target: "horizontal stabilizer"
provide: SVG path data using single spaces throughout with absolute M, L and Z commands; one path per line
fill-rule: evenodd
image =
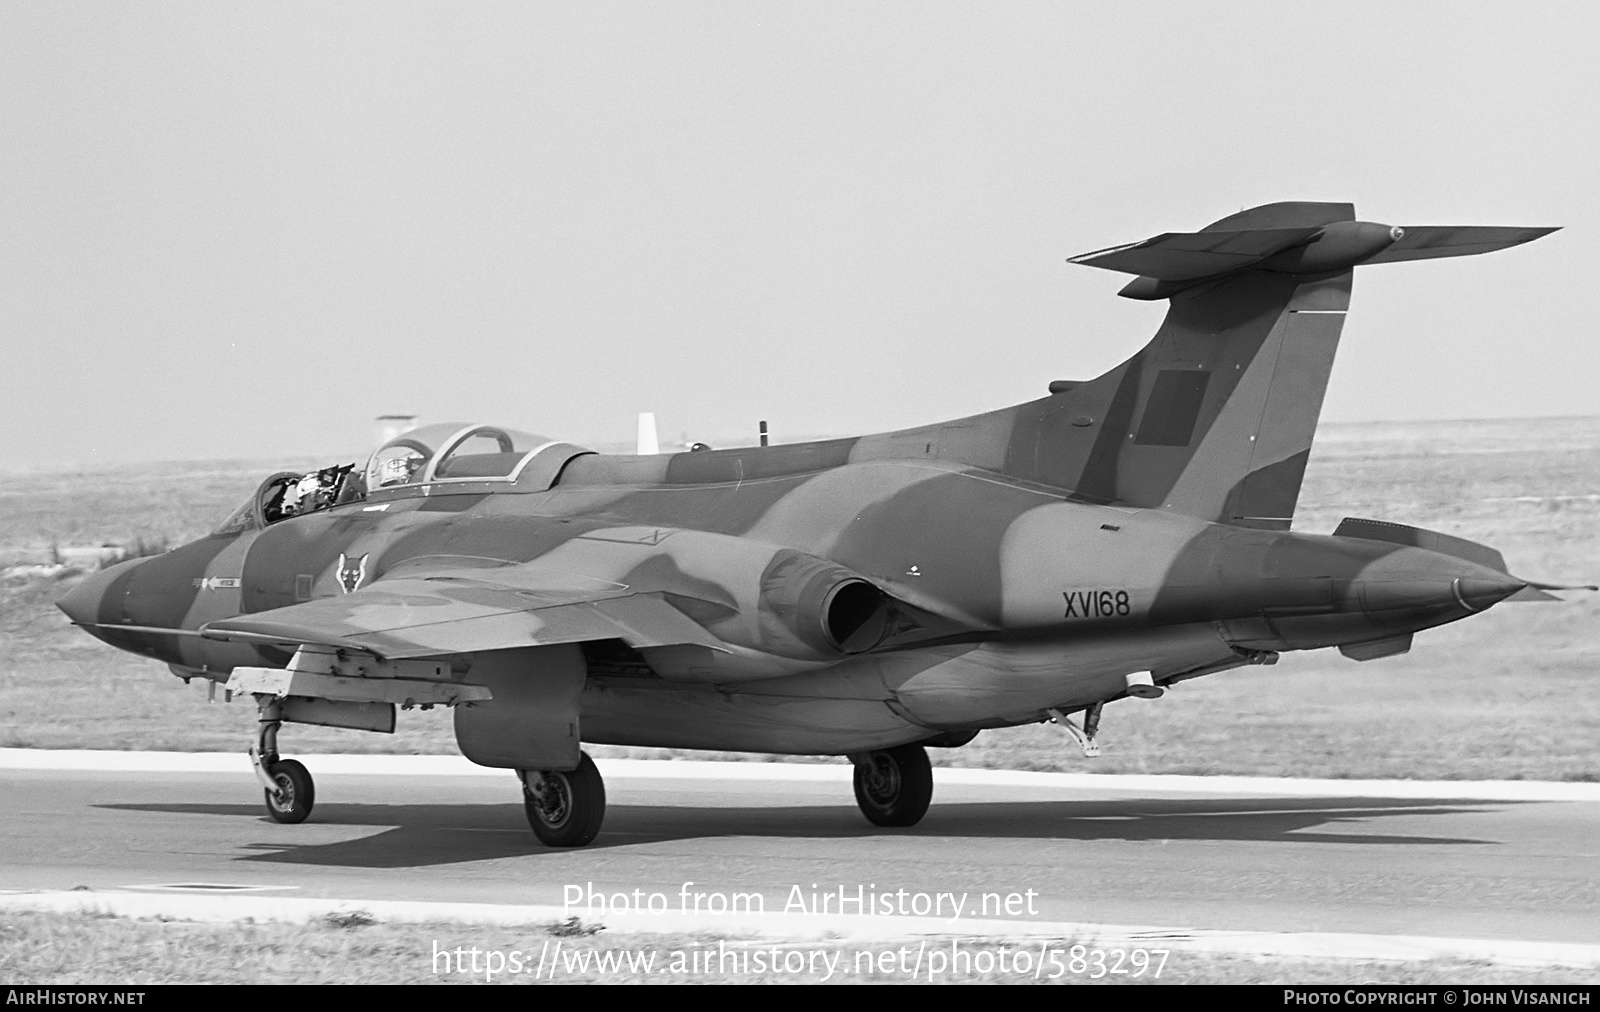
M 1167 233 L 1139 242 L 1105 249 L 1070 258 L 1069 262 L 1169 281 L 1184 281 L 1214 276 L 1244 268 L 1311 239 L 1323 229 L 1319 227 L 1190 233 Z
M 1438 226 L 1396 227 L 1352 218 L 1329 220 L 1330 214 L 1355 214 L 1352 205 L 1286 203 L 1251 209 L 1223 219 L 1196 233 L 1165 233 L 1140 242 L 1108 248 L 1070 258 L 1070 262 L 1139 276 L 1118 294 L 1142 301 L 1169 298 L 1206 282 L 1256 271 L 1309 277 L 1330 276 L 1358 265 L 1479 254 L 1522 244 L 1558 230 L 1550 227 Z
M 1359 518 L 1345 518 L 1334 532 L 1334 537 L 1347 537 L 1386 542 L 1420 548 L 1459 558 L 1504 573 L 1508 572 L 1501 552 L 1482 544 L 1437 532 L 1395 523 Z
M 1367 264 L 1481 254 L 1520 245 L 1556 231 L 1557 227 L 1426 226 L 1425 226 L 1405 226 L 1401 230 L 1403 234 L 1394 244 L 1366 260 Z

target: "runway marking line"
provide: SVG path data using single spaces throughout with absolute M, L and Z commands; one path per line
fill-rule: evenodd
M 225 893 L 231 896 L 241 893 L 267 892 L 293 890 L 301 887 L 294 885 L 234 884 L 229 883 L 172 883 L 168 884 L 138 884 L 125 886 L 127 890 L 212 895 Z

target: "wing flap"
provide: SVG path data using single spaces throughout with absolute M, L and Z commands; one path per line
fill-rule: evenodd
M 724 644 L 665 600 L 653 594 L 617 596 L 551 605 L 540 600 L 539 593 L 460 579 L 388 579 L 349 594 L 209 623 L 201 632 L 211 638 L 322 645 L 369 652 L 386 659 L 401 659 L 618 638 L 634 647 L 693 644 L 726 651 Z

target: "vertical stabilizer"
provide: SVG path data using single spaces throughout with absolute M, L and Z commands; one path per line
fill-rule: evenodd
M 1235 371 L 1236 380 L 1209 423 L 1195 439 L 1178 475 L 1161 468 L 1146 482 L 1131 474 L 1125 491 L 1138 496 L 1140 503 L 1239 526 L 1287 530 L 1292 520 L 1350 298 L 1353 271 L 1347 270 L 1330 278 L 1295 285 L 1280 277 L 1250 273 L 1193 299 L 1259 299 L 1266 305 L 1254 331 L 1266 326 L 1265 337 L 1257 341 L 1253 332 L 1218 331 L 1209 338 L 1226 352 L 1219 366 Z M 1167 323 L 1189 340 L 1202 340 L 1203 328 L 1184 329 L 1193 318 L 1185 309 L 1185 296 L 1178 296 Z M 1246 294 L 1243 287 L 1261 289 Z
M 1356 220 L 1353 204 L 1286 202 L 1244 210 L 1194 233 L 1171 233 L 1073 258 L 1073 262 L 1138 275 L 1120 294 L 1139 300 L 1170 299 L 1170 309 L 1153 339 L 1128 360 L 1095 380 L 1051 383 L 1051 396 L 988 414 L 861 440 L 851 458 L 923 455 L 958 461 L 1066 490 L 1079 501 L 1170 510 L 1212 521 L 1269 529 L 1287 529 L 1292 520 L 1358 265 L 1489 252 L 1530 241 L 1555 229 L 1447 226 L 1399 227 Z
M 1020 409 L 1007 470 L 1069 488 L 1083 501 L 1175 510 L 1206 519 L 1263 528 L 1286 528 L 1293 511 L 1350 295 L 1352 272 L 1348 268 L 1313 276 L 1258 269 L 1261 262 L 1304 246 L 1334 222 L 1354 222 L 1352 204 L 1295 203 L 1271 205 L 1235 214 L 1191 235 L 1167 236 L 1076 259 L 1120 270 L 1162 272 L 1139 281 L 1173 287 L 1168 314 L 1150 343 L 1112 372 Z M 1222 275 L 1193 277 L 1221 266 Z

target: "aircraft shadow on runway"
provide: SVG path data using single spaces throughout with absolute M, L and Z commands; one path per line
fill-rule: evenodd
M 865 838 L 892 836 L 904 839 L 953 837 L 1074 841 L 1120 840 L 1263 841 L 1314 844 L 1493 846 L 1494 840 L 1361 831 L 1358 827 L 1383 818 L 1471 814 L 1520 802 L 1355 798 L 1283 798 L 937 803 L 918 827 L 890 830 L 867 825 L 853 806 L 735 807 L 612 805 L 599 838 L 585 850 L 678 840 L 722 837 Z M 525 855 L 554 857 L 577 852 L 548 849 L 534 841 L 520 806 L 336 804 L 318 805 L 309 823 L 297 827 L 271 824 L 257 804 L 150 804 L 118 803 L 99 808 L 228 817 L 260 823 L 265 833 L 244 846 L 257 852 L 240 860 L 313 865 L 384 868 L 455 864 Z M 372 827 L 371 835 L 329 842 L 309 842 L 307 830 L 325 826 Z

